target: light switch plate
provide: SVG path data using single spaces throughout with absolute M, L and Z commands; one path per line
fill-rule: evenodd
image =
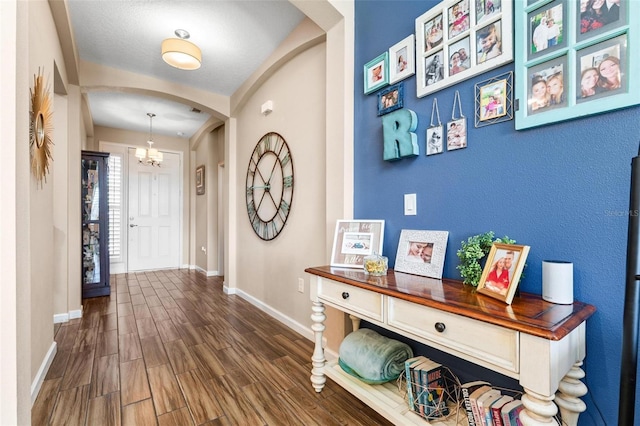
M 404 214 L 407 215 L 417 215 L 417 201 L 416 194 L 414 193 L 412 194 L 405 194 L 404 197 Z

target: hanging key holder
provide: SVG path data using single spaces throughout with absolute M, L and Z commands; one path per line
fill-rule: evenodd
M 459 92 L 456 90 L 454 97 L 454 102 L 452 112 L 452 119 L 447 125 L 447 150 L 450 151 L 468 147 L 467 146 L 467 132 L 466 119 L 462 112 L 461 102 Z M 458 118 L 456 118 L 456 105 L 458 112 Z
M 439 112 L 437 102 L 437 98 L 434 97 L 432 107 L 432 111 L 430 125 L 426 133 L 426 156 L 442 153 L 443 151 L 443 127 L 440 120 Z M 434 124 L 434 118 L 437 118 L 437 124 Z

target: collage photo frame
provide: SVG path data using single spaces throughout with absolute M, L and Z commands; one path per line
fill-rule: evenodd
M 640 52 L 629 48 L 640 43 L 640 28 L 630 24 L 640 19 L 640 2 L 633 0 L 615 0 L 608 2 L 604 0 L 581 1 L 563 0 L 538 0 L 525 3 L 516 1 L 515 12 L 516 55 L 515 72 L 520 78 L 516 79 L 516 129 L 518 130 L 600 113 L 639 104 L 640 100 L 640 81 L 629 77 L 640 72 Z
M 513 8 L 513 0 L 445 0 L 416 19 L 415 23 L 416 51 L 416 86 L 417 96 L 421 97 L 450 86 L 479 74 L 513 61 L 513 46 L 511 37 L 513 26 L 512 12 Z

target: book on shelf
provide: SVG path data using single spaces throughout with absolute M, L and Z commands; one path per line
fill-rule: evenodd
M 503 395 L 498 399 L 490 406 L 486 416 L 488 426 L 504 426 L 502 421 L 501 410 L 502 407 L 509 402 L 513 401 L 513 397 L 508 395 Z
M 519 415 L 520 411 L 524 408 L 522 403 L 520 399 L 516 399 L 510 402 L 509 402 L 502 407 L 501 412 L 502 420 L 504 426 L 522 426 L 522 425 L 519 419 Z
M 414 405 L 411 407 L 423 417 L 428 418 L 440 417 L 448 414 L 449 410 L 446 404 L 446 398 L 444 389 L 446 385 L 445 377 L 446 369 L 443 365 L 435 362 L 425 357 L 420 361 L 412 363 L 409 368 L 412 385 L 411 389 L 413 397 Z
M 488 426 L 486 420 L 486 409 L 501 396 L 501 392 L 496 389 L 491 389 L 480 396 L 476 401 L 477 405 L 478 412 L 479 418 L 479 424 L 483 426 Z
M 492 390 L 492 387 L 489 385 L 484 385 L 471 392 L 469 396 L 469 400 L 472 410 L 475 426 L 481 426 L 482 424 L 478 411 L 477 400 L 485 393 Z
M 461 385 L 461 396 L 462 400 L 469 426 L 478 426 L 475 421 L 471 404 L 470 397 L 471 394 L 478 389 L 484 386 L 490 387 L 490 383 L 485 381 L 474 381 L 465 383 Z
M 421 362 L 426 358 L 423 356 L 417 356 L 407 359 L 405 362 L 405 373 L 407 392 L 409 406 L 413 411 L 415 402 L 414 395 L 414 390 L 412 372 L 412 366 L 416 365 Z

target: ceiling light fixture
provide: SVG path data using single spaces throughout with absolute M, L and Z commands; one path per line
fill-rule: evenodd
M 150 125 L 149 140 L 146 142 L 150 145 L 148 149 L 142 148 L 136 148 L 135 156 L 139 159 L 139 163 L 144 163 L 148 164 L 152 166 L 160 166 L 160 164 L 163 160 L 163 153 L 158 151 L 157 149 L 153 148 L 152 131 L 152 120 L 155 115 L 154 113 L 147 113 L 150 119 Z
M 195 70 L 200 68 L 202 59 L 200 48 L 191 42 L 186 40 L 191 36 L 186 30 L 178 29 L 175 31 L 175 35 L 179 38 L 167 38 L 162 43 L 162 59 L 168 64 L 179 69 L 186 70 Z

